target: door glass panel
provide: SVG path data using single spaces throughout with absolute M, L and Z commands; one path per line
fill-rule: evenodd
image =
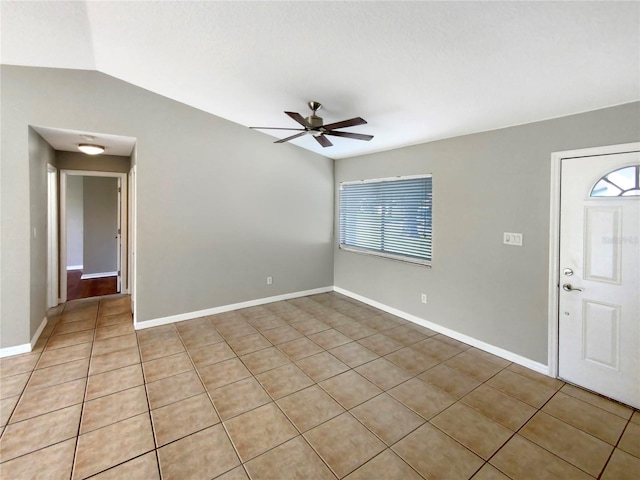
M 622 168 L 609 172 L 599 180 L 591 190 L 590 197 L 607 197 L 630 196 L 640 196 L 640 165 L 636 165 Z

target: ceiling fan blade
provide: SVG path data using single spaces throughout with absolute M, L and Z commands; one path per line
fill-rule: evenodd
M 302 131 L 307 131 L 304 129 L 289 128 L 271 127 L 248 127 L 251 129 L 268 129 L 283 130 Z
M 374 138 L 372 135 L 361 134 L 348 132 L 332 131 L 326 131 L 323 135 L 329 135 L 354 139 L 369 141 Z
M 297 138 L 306 134 L 306 130 L 302 132 L 297 134 L 295 134 L 289 137 L 275 141 L 274 143 L 282 143 L 287 142 L 293 139 Z
M 327 130 L 343 128 L 360 125 L 367 124 L 365 120 L 359 117 L 351 119 L 333 123 L 322 126 Z
M 297 122 L 305 127 L 313 128 L 311 127 L 313 126 L 309 124 L 304 117 L 302 117 L 299 113 L 293 112 L 283 112 Z
M 319 144 L 323 147 L 329 147 L 333 145 L 324 135 L 320 135 L 318 136 L 314 136 L 314 137 Z

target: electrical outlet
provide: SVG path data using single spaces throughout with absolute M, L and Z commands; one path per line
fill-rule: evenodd
M 421 302 L 424 304 L 428 303 L 427 302 L 427 296 L 424 292 L 422 295 L 421 293 Z
M 266 281 L 267 281 L 267 285 L 272 285 L 273 281 L 273 277 L 269 276 Z

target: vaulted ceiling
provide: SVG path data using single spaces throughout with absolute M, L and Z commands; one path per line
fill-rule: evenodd
M 126 1 L 21 2 L 3 1 L 1 5 L 1 60 L 3 64 L 97 70 L 245 126 L 298 127 L 283 111 L 309 113 L 306 102 L 317 99 L 325 106 L 320 112 L 326 123 L 361 116 L 370 123 L 346 130 L 375 135 L 370 142 L 331 137 L 335 146 L 324 149 L 308 135 L 292 141 L 299 146 L 333 158 L 342 158 L 475 132 L 489 130 L 640 100 L 640 2 L 378 2 L 368 1 L 348 2 Z M 286 132 L 273 130 L 265 132 L 280 138 L 290 135 Z

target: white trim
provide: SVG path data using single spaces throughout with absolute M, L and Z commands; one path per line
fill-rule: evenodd
M 509 351 L 495 346 L 461 333 L 423 319 L 412 314 L 407 313 L 337 286 L 335 285 L 334 290 L 339 293 L 387 312 L 416 324 L 420 325 L 447 336 L 482 350 L 528 368 L 542 374 L 548 375 L 548 369 L 546 365 L 540 363 Z
M 269 297 L 262 298 L 238 303 L 215 307 L 198 311 L 184 313 L 140 322 L 137 322 L 134 317 L 134 329 L 139 330 L 182 321 L 198 318 L 205 316 L 218 314 L 245 308 L 296 298 L 334 291 L 334 286 L 329 286 L 303 291 L 295 292 Z
M 59 178 L 60 187 L 59 190 L 59 244 L 59 266 L 61 267 L 66 266 L 67 262 L 67 202 L 66 198 L 67 186 L 67 176 L 62 169 Z M 59 268 L 59 303 L 64 303 L 67 299 L 67 275 L 63 268 Z
M 119 212 L 121 220 L 120 254 L 121 260 L 120 270 L 122 275 L 128 274 L 127 263 L 128 235 L 127 208 L 127 203 L 128 174 L 120 172 L 88 171 L 76 170 L 60 170 L 60 265 L 66 265 L 67 257 L 67 235 L 66 220 L 67 222 L 66 205 L 67 176 L 115 177 L 120 179 L 121 187 L 119 194 L 120 202 L 120 207 Z M 60 299 L 62 304 L 67 301 L 67 277 L 60 268 Z M 128 281 L 122 281 L 120 294 L 128 294 Z
M 128 214 L 129 230 L 129 243 L 128 247 L 129 251 L 127 282 L 127 288 L 131 297 L 131 302 L 133 317 L 135 320 L 137 307 L 136 296 L 136 276 L 137 272 L 136 263 L 137 235 L 137 205 L 137 170 L 136 165 L 133 165 L 129 173 L 129 188 L 127 201 L 129 210 Z
M 42 321 L 36 332 L 31 340 L 30 345 L 30 351 L 32 351 L 39 338 L 42 333 L 48 322 L 48 320 L 46 316 L 45 316 Z
M 73 265 L 71 266 L 67 266 L 66 269 L 67 271 L 74 270 L 83 270 L 83 265 Z
M 51 308 L 58 305 L 59 287 L 58 242 L 58 191 L 58 179 L 57 168 L 50 164 L 47 164 L 47 308 Z
M 640 142 L 556 152 L 551 153 L 550 177 L 550 217 L 549 240 L 549 273 L 548 296 L 548 376 L 557 377 L 559 352 L 558 337 L 559 322 L 558 317 L 559 302 L 558 289 L 560 281 L 559 275 L 560 221 L 560 193 L 561 163 L 563 159 L 589 157 L 640 151 Z
M 81 277 L 81 279 L 88 279 L 99 278 L 117 276 L 118 272 L 116 271 L 112 271 L 114 272 L 103 272 L 84 274 Z
M 35 346 L 42 332 L 46 326 L 48 322 L 46 316 L 42 321 L 36 332 L 29 343 L 10 347 L 0 348 L 0 358 L 22 354 L 31 352 Z
M 0 358 L 22 354 L 31 352 L 31 347 L 30 342 L 26 344 L 18 345 L 17 346 L 1 348 L 0 351 Z

